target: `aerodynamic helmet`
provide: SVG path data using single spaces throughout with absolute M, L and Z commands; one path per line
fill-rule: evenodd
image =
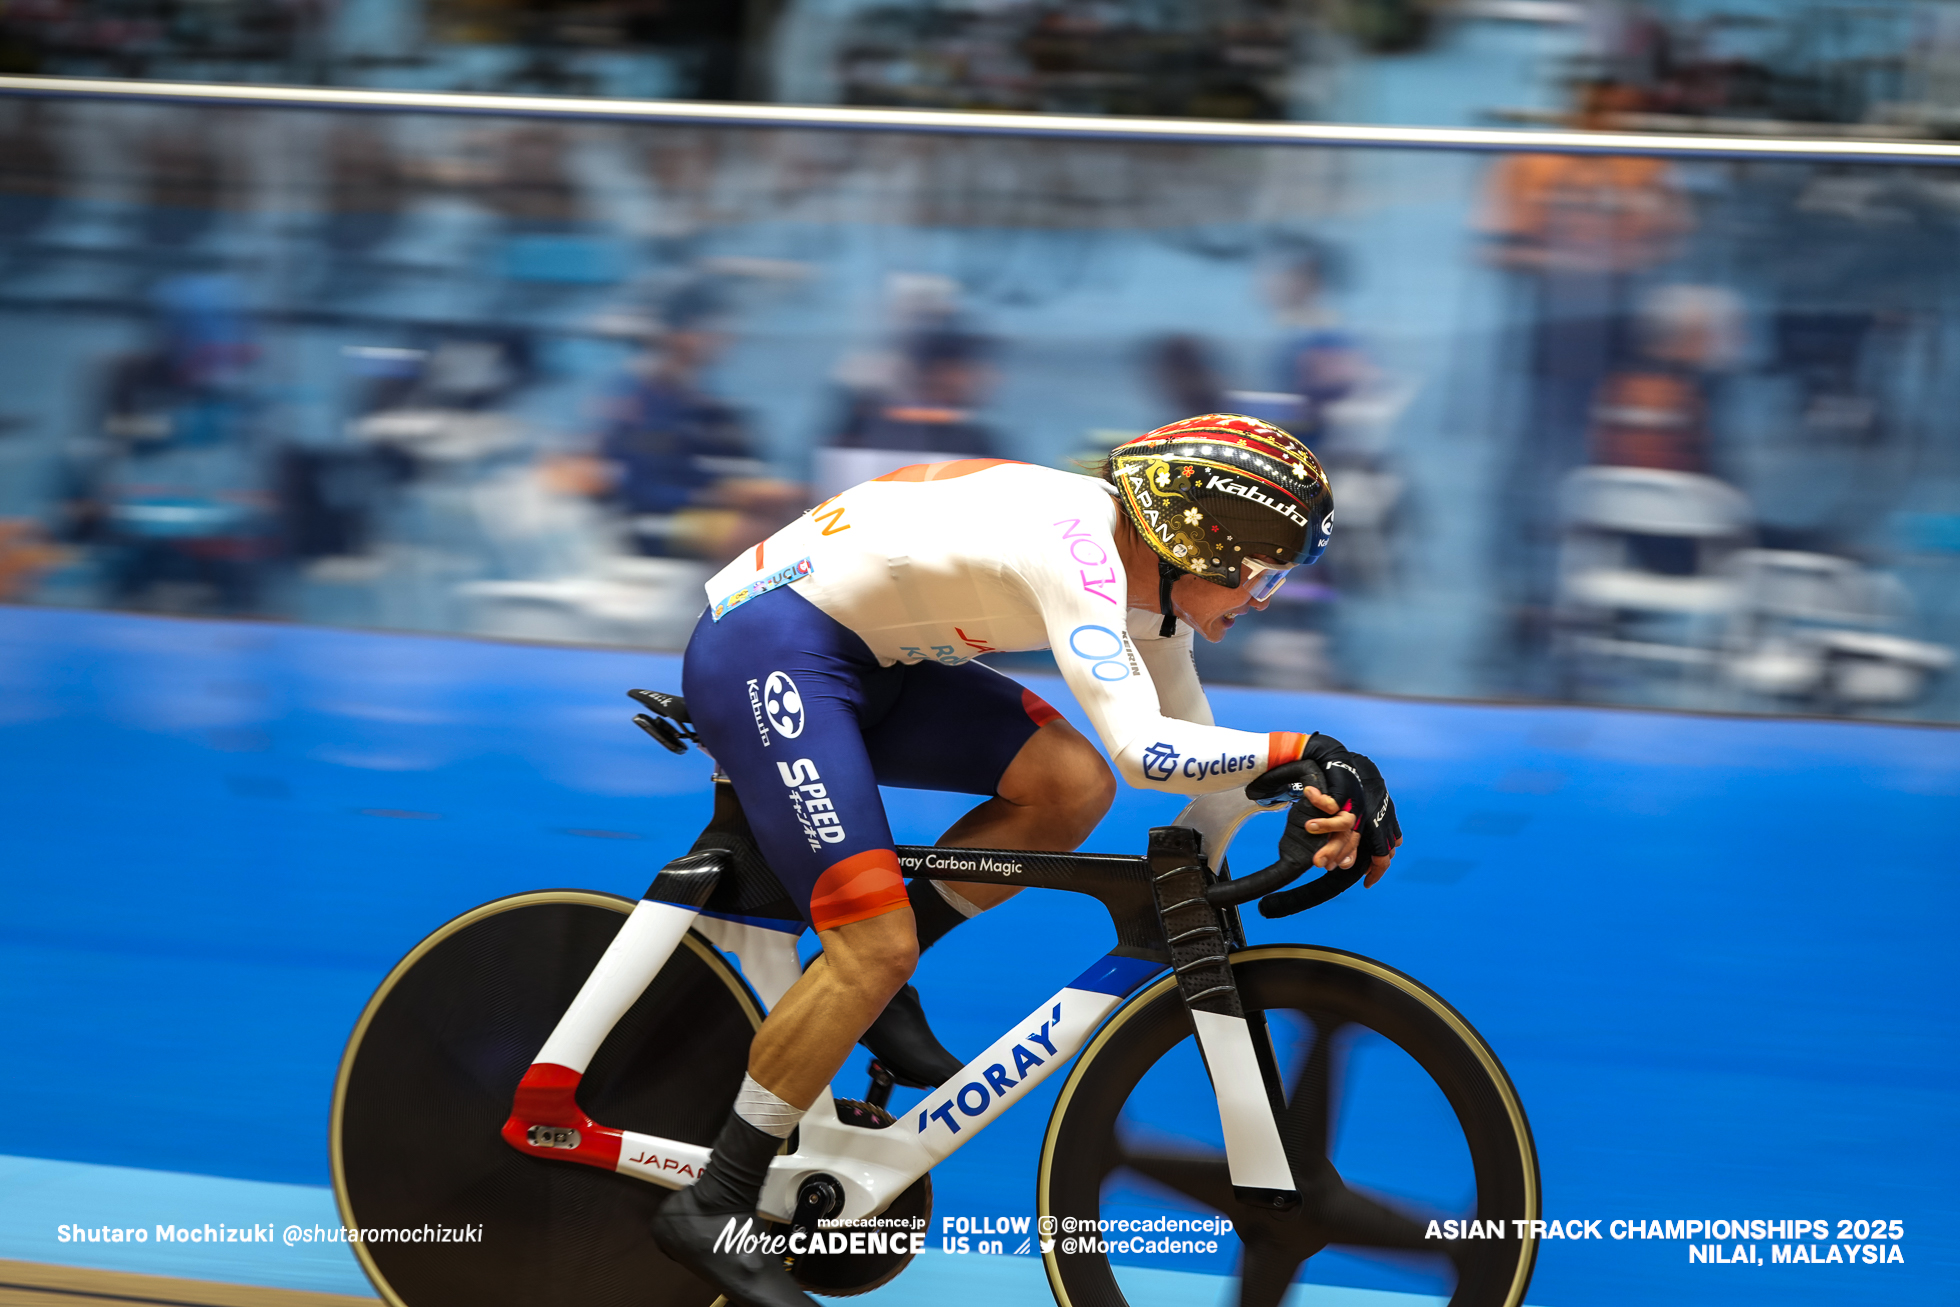
M 1331 537 L 1333 502 L 1327 477 L 1311 450 L 1293 435 L 1260 419 L 1218 412 L 1175 422 L 1113 448 L 1107 474 L 1118 490 L 1125 515 L 1167 566 L 1228 588 L 1239 587 L 1244 560 L 1255 558 L 1286 568 L 1315 562 Z

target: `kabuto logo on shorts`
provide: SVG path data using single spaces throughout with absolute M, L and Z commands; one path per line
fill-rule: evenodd
M 768 727 L 765 723 L 758 682 L 755 678 L 749 678 L 746 684 L 747 694 L 754 723 L 757 729 L 761 743 L 764 748 L 770 748 L 771 738 Z
M 763 693 L 764 709 L 770 726 L 784 739 L 794 739 L 801 734 L 805 721 L 805 711 L 802 698 L 792 677 L 780 671 L 770 673 L 765 683 Z

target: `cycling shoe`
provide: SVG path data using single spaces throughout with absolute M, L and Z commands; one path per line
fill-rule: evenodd
M 886 1007 L 858 1041 L 884 1065 L 898 1083 L 909 1088 L 935 1088 L 956 1075 L 965 1065 L 939 1042 L 928 1024 L 916 986 L 907 985 L 889 1001 Z
M 692 1187 L 678 1192 L 664 1203 L 652 1223 L 653 1238 L 667 1256 L 727 1296 L 729 1301 L 742 1307 L 818 1307 L 796 1284 L 775 1245 L 780 1241 L 786 1246 L 788 1232 L 774 1233 L 749 1210 L 710 1210 Z
M 774 1232 L 756 1216 L 755 1205 L 769 1162 L 782 1142 L 732 1114 L 716 1140 L 710 1162 L 695 1185 L 668 1198 L 653 1219 L 650 1233 L 667 1256 L 722 1292 L 738 1307 L 818 1307 L 813 1300 L 798 1288 L 783 1262 L 788 1250 L 788 1231 Z

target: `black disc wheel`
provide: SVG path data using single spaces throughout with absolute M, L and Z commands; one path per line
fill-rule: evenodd
M 622 897 L 579 891 L 544 891 L 497 900 L 454 919 L 428 937 L 387 975 L 361 1015 L 341 1062 L 332 1109 L 330 1162 L 343 1224 L 361 1231 L 468 1230 L 468 1241 L 412 1242 L 363 1237 L 354 1248 L 381 1298 L 396 1307 L 710 1307 L 719 1294 L 665 1257 L 651 1240 L 648 1222 L 671 1191 L 623 1175 L 519 1154 L 500 1138 L 517 1083 L 634 906 Z M 581 1107 L 605 1125 L 706 1145 L 713 1141 L 738 1092 L 761 1009 L 745 984 L 715 949 L 691 933 L 595 1055 L 578 1091 Z
M 1536 1149 L 1517 1093 L 1488 1045 L 1454 1008 L 1411 978 L 1365 957 L 1322 947 L 1275 944 L 1234 954 L 1233 969 L 1271 1093 L 1281 1104 L 1279 1128 L 1301 1201 L 1289 1211 L 1238 1200 L 1228 1174 L 1216 1101 L 1174 980 L 1166 975 L 1120 1009 L 1088 1045 L 1060 1093 L 1044 1143 L 1037 1191 L 1048 1276 L 1060 1307 L 1114 1307 L 1164 1296 L 1168 1271 L 1236 1275 L 1239 1307 L 1277 1307 L 1296 1279 L 1418 1293 L 1457 1307 L 1519 1307 L 1530 1279 L 1537 1243 L 1511 1222 L 1541 1216 Z M 1431 1222 L 1455 1221 L 1470 1238 L 1429 1238 Z

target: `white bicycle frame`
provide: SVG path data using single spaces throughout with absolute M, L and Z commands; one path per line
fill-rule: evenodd
M 790 1221 L 803 1183 L 819 1173 L 833 1177 L 844 1191 L 843 1220 L 875 1216 L 922 1175 L 970 1140 L 1076 1054 L 1110 1013 L 1166 968 L 1166 964 L 1110 954 L 1100 959 L 888 1128 L 872 1129 L 839 1122 L 828 1085 L 800 1122 L 797 1151 L 773 1160 L 757 1207 L 767 1218 Z M 707 1147 L 607 1127 L 591 1120 L 576 1105 L 576 1085 L 608 1034 L 665 964 L 690 928 L 733 956 L 766 1009 L 776 1005 L 801 973 L 795 945 L 802 923 L 778 930 L 701 914 L 698 908 L 643 899 L 638 903 L 527 1071 L 505 1137 L 514 1147 L 537 1156 L 583 1162 L 674 1189 L 691 1185 L 712 1155 Z M 1243 1018 L 1193 1011 L 1197 1034 L 1217 1097 L 1231 1178 L 1235 1185 L 1280 1191 L 1295 1190 L 1248 1025 Z M 1175 824 L 1198 830 L 1207 861 L 1222 867 L 1227 847 L 1245 819 L 1272 807 L 1251 802 L 1234 789 L 1191 802 Z

